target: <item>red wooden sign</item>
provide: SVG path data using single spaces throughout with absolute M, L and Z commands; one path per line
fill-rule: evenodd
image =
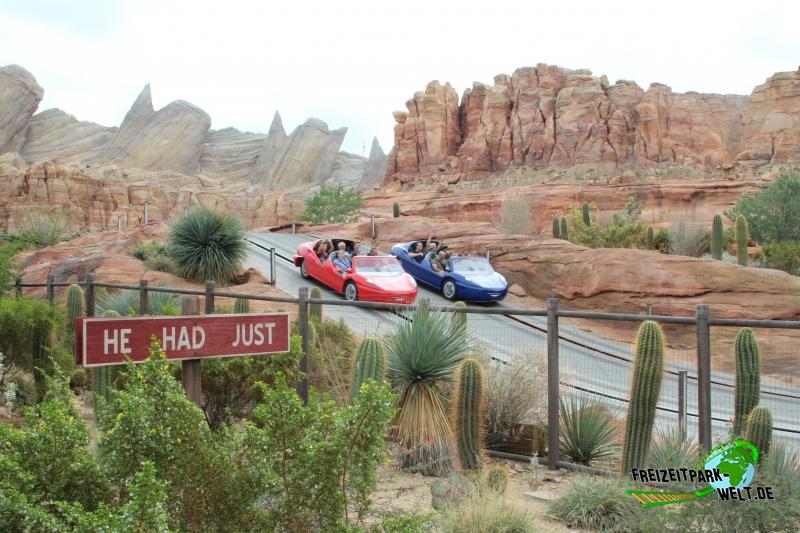
M 148 357 L 152 335 L 158 339 L 168 359 L 175 360 L 254 355 L 273 353 L 284 353 L 289 351 L 289 313 L 258 314 L 114 318 L 88 318 L 78 319 L 76 341 L 77 364 L 85 366 L 124 364 L 128 358 L 134 362 L 142 362 Z

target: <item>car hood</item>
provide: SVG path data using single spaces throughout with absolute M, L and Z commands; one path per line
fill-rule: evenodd
M 468 273 L 463 273 L 455 272 L 454 275 L 457 279 L 463 280 L 464 282 L 484 288 L 498 290 L 507 288 L 507 282 L 503 276 L 496 272 L 484 274 Z
M 394 276 L 379 276 L 361 275 L 362 280 L 368 285 L 372 287 L 389 291 L 404 291 L 413 289 L 416 285 L 416 283 L 410 275 L 406 274 Z

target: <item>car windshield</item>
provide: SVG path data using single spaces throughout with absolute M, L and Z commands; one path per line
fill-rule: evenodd
M 451 259 L 452 269 L 456 272 L 467 274 L 490 274 L 494 272 L 489 261 L 484 258 L 478 257 L 455 257 Z
M 366 275 L 390 276 L 402 274 L 404 272 L 400 264 L 396 258 L 392 257 L 381 257 L 357 256 L 354 267 L 358 273 Z

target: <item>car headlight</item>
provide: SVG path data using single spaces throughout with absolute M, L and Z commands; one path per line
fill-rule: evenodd
M 380 284 L 375 281 L 371 279 L 367 278 L 366 281 L 368 284 L 377 288 L 381 288 Z

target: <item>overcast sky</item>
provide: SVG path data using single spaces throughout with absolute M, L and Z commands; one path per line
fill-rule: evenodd
M 360 154 L 376 135 L 387 153 L 393 141 L 393 109 L 405 109 L 404 102 L 431 80 L 449 81 L 460 95 L 474 80 L 490 83 L 495 75 L 541 62 L 572 68 L 588 68 L 611 79 L 632 79 L 645 88 L 652 82 L 667 83 L 673 90 L 746 94 L 776 71 L 796 70 L 800 64 L 800 1 L 648 1 L 448 2 L 434 0 L 354 1 L 138 0 L 134 1 L 88 0 L 0 0 L 0 65 L 18 63 L 33 73 L 46 93 L 39 110 L 57 106 L 81 119 L 117 126 L 144 85 L 150 82 L 156 109 L 176 99 L 185 99 L 204 109 L 212 118 L 212 127 L 266 132 L 276 109 L 280 111 L 287 132 L 311 116 L 325 120 L 331 128 L 349 127 L 342 149 Z

